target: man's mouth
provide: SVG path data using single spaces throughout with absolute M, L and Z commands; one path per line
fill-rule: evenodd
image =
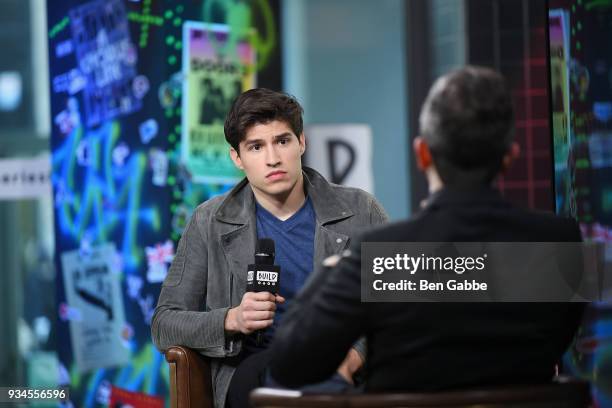
M 274 171 L 268 174 L 267 174 L 266 178 L 270 180 L 275 180 L 283 177 L 286 173 L 287 172 L 281 171 Z

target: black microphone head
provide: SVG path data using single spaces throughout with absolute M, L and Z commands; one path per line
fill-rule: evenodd
M 274 263 L 275 255 L 275 244 L 273 240 L 269 238 L 262 238 L 257 241 L 256 245 L 255 256 L 255 263 L 258 264 L 272 265 Z
M 263 255 L 272 256 L 272 258 L 275 254 L 275 244 L 273 240 L 269 238 L 262 238 L 257 240 L 256 249 L 255 251 L 256 255 Z

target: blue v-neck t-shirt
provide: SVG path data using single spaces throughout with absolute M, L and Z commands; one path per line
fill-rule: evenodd
M 276 328 L 292 300 L 304 284 L 313 269 L 314 241 L 316 218 L 313 206 L 308 196 L 301 208 L 289 218 L 283 221 L 279 219 L 257 203 L 256 208 L 257 238 L 272 238 L 275 243 L 275 264 L 281 267 L 279 294 L 285 298 L 286 302 L 277 306 L 273 325 L 265 331 L 266 346 L 271 339 Z

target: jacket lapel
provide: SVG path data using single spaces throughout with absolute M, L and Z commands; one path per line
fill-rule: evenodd
M 325 226 L 351 217 L 354 215 L 353 211 L 343 202 L 337 198 L 337 196 L 327 181 L 317 172 L 309 168 L 304 168 L 305 180 L 304 184 L 306 190 L 312 201 L 317 220 L 317 228 L 315 232 L 315 246 L 313 264 L 315 267 L 321 264 L 326 257 L 339 253 L 348 246 L 349 237 Z
M 256 234 L 255 203 L 252 191 L 245 178 L 233 189 L 215 214 L 216 220 L 224 224 L 223 232 L 218 237 L 231 273 L 231 279 L 235 282 L 231 285 L 233 293 L 234 288 L 241 288 L 242 293 L 246 287 L 247 266 L 254 261 Z M 231 295 L 232 303 L 241 300 Z
M 254 262 L 256 232 L 253 224 L 247 223 L 221 235 L 220 239 L 224 254 L 234 281 L 231 287 L 246 288 L 246 277 L 248 265 Z
M 327 181 L 317 172 L 305 166 L 304 171 L 304 184 L 307 195 L 310 196 L 319 225 L 325 225 L 337 221 L 351 217 L 354 215 L 353 211 L 343 202 L 337 198 L 337 195 Z

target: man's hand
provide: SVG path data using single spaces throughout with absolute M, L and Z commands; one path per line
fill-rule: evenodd
M 232 333 L 238 333 L 249 334 L 257 330 L 263 329 L 272 325 L 277 303 L 282 303 L 286 300 L 282 296 L 272 294 L 268 292 L 246 292 L 243 296 L 240 305 L 229 310 L 225 319 L 225 331 Z
M 358 369 L 362 367 L 363 363 L 364 363 L 360 354 L 352 347 L 347 354 L 347 355 L 337 370 L 337 371 L 345 380 L 351 384 L 354 384 L 353 380 L 353 376 Z

